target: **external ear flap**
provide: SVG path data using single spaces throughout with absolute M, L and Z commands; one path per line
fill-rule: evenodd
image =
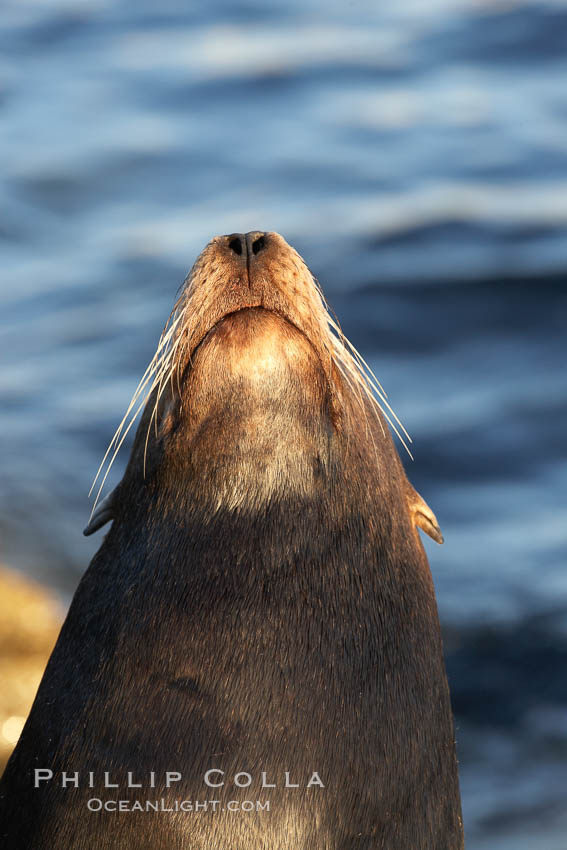
M 114 519 L 115 513 L 115 507 L 117 488 L 116 488 L 102 500 L 93 513 L 83 533 L 86 537 L 97 531 L 107 523 Z
M 442 544 L 444 540 L 442 533 L 435 515 L 427 504 L 409 483 L 407 493 L 410 512 L 414 525 L 420 528 L 429 536 L 438 543 Z

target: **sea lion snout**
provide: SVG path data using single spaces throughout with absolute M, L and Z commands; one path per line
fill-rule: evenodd
M 169 335 L 172 352 L 169 363 L 176 375 L 187 376 L 194 369 L 196 353 L 211 333 L 219 340 L 228 336 L 229 325 L 235 330 L 246 331 L 246 324 L 254 315 L 249 311 L 259 308 L 284 320 L 306 337 L 317 355 L 326 377 L 329 404 L 336 422 L 339 418 L 339 381 L 334 364 L 336 343 L 329 332 L 328 317 L 321 293 L 304 261 L 282 236 L 275 232 L 255 230 L 247 233 L 233 233 L 215 236 L 202 251 L 187 278 L 175 308 Z M 246 321 L 221 325 L 224 319 L 242 311 Z M 240 334 L 242 344 L 249 338 L 247 333 Z M 261 329 L 260 324 L 255 323 L 256 329 Z M 219 362 L 226 363 L 222 356 Z
M 233 289 L 244 286 L 244 297 L 250 300 L 262 300 L 277 274 L 278 263 L 295 253 L 283 238 L 277 233 L 256 230 L 245 233 L 233 233 L 215 237 L 209 244 L 212 260 L 224 266 L 232 278 Z
M 245 234 L 237 233 L 222 237 L 227 240 L 229 249 L 237 255 L 242 257 L 244 262 L 253 261 L 253 258 L 266 250 L 268 243 L 268 234 L 261 231 L 252 231 Z

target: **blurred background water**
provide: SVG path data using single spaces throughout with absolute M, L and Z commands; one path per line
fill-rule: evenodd
M 566 459 L 567 385 L 567 1 L 398 0 L 387 8 L 375 0 L 175 3 L 62 0 L 3 0 L 0 18 L 0 240 L 3 252 L 0 291 L 0 559 L 53 587 L 67 603 L 100 540 L 81 537 L 90 509 L 87 492 L 102 455 L 151 356 L 179 285 L 202 246 L 216 233 L 260 229 L 279 230 L 306 258 L 348 335 L 373 367 L 414 439 L 415 463 L 404 458 L 411 480 L 436 511 L 446 538 L 445 547 L 427 545 L 437 589 L 456 716 L 466 832 L 470 850 L 563 850 L 567 845 L 567 680 Z M 127 449 L 111 472 L 111 484 L 119 481 Z

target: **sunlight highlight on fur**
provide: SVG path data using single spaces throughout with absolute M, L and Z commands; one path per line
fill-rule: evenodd
M 158 435 L 158 410 L 165 388 L 169 384 L 174 397 L 174 378 L 177 383 L 177 392 L 180 396 L 180 366 L 184 367 L 191 361 L 193 337 L 196 322 L 201 319 L 199 313 L 194 320 L 193 298 L 196 278 L 200 271 L 199 259 L 186 279 L 162 333 L 155 353 L 136 389 L 124 416 L 115 433 L 101 462 L 89 493 L 90 497 L 100 479 L 91 516 L 94 512 L 115 459 L 134 423 L 150 397 L 155 394 L 153 409 L 149 420 L 144 449 L 144 476 L 149 438 L 152 426 Z M 412 460 L 414 458 L 407 444 L 413 441 L 388 401 L 385 391 L 370 367 L 352 344 L 344 335 L 337 320 L 333 318 L 317 280 L 313 277 L 297 253 L 290 249 L 305 269 L 311 291 L 308 295 L 312 312 L 311 322 L 316 325 L 315 332 L 322 332 L 324 337 L 321 341 L 322 347 L 341 374 L 350 388 L 357 395 L 366 418 L 366 411 L 363 398 L 368 400 L 376 412 L 380 411 Z

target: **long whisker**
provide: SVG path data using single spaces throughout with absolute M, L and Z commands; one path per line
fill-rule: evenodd
M 146 401 L 145 397 L 141 402 L 135 413 L 121 437 L 121 438 L 117 445 L 110 461 L 103 477 L 96 496 L 93 508 L 93 513 L 96 507 L 108 475 L 116 457 L 125 439 Z
M 382 402 L 391 414 L 409 442 L 412 442 L 411 437 L 387 400 L 384 393 L 380 392 L 381 386 L 377 380 L 372 370 L 364 360 L 345 337 L 345 341 L 349 346 L 357 359 L 352 358 L 356 369 L 359 375 L 361 380 L 369 385 L 374 392 L 379 396 Z M 386 415 L 381 403 L 380 405 L 382 412 Z
M 360 370 L 366 372 L 367 379 L 376 392 L 379 393 L 382 400 L 387 407 L 409 441 L 412 442 L 411 437 L 387 400 L 387 395 L 375 375 L 372 369 L 348 339 L 344 338 L 345 343 L 350 349 L 354 357 L 360 365 Z
M 332 315 L 332 311 L 327 302 L 317 280 L 313 277 L 313 282 L 327 316 L 327 320 L 337 364 L 340 370 L 353 389 L 352 381 L 360 387 L 371 403 L 379 408 L 392 429 L 404 447 L 409 456 L 413 460 L 413 456 L 406 442 L 412 443 L 412 439 L 405 427 L 387 400 L 387 394 L 371 368 L 353 345 L 343 333 L 337 318 Z
M 138 384 L 127 409 L 106 451 L 89 492 L 90 497 L 113 449 L 115 449 L 109 461 L 100 486 L 97 492 L 91 515 L 95 510 L 107 477 L 121 446 L 149 396 L 163 376 L 171 367 L 171 362 L 175 345 L 170 344 L 182 318 L 181 314 L 176 316 L 174 308 L 162 333 L 155 353 Z M 143 393 L 142 400 L 134 412 L 133 411 Z
M 155 435 L 157 439 L 158 433 L 157 416 L 159 403 L 163 392 L 168 382 L 171 378 L 175 367 L 174 358 L 175 352 L 179 344 L 179 337 L 173 345 L 163 366 L 153 385 L 152 392 L 157 386 L 156 398 L 154 406 L 147 430 L 144 449 L 143 474 L 145 478 L 146 468 L 147 452 L 152 423 L 152 421 L 155 425 Z

